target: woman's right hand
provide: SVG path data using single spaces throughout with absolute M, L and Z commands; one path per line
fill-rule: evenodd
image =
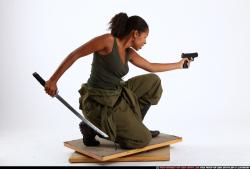
M 179 68 L 182 69 L 183 69 L 183 64 L 184 66 L 185 61 L 187 61 L 187 65 L 189 69 L 190 65 L 191 60 L 190 60 L 187 58 L 183 58 L 178 62 L 179 64 Z
M 44 87 L 47 94 L 53 97 L 57 94 L 57 87 L 56 82 L 52 80 L 49 80 L 45 82 L 45 87 Z

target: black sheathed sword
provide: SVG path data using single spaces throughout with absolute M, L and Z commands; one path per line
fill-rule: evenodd
M 61 102 L 70 110 L 79 118 L 87 125 L 90 127 L 98 133 L 102 135 L 103 137 L 108 138 L 108 135 L 99 129 L 89 121 L 81 115 L 69 104 L 58 94 L 58 93 L 54 96 Z M 33 75 L 43 87 L 45 86 L 45 82 L 44 80 L 38 73 L 34 72 Z

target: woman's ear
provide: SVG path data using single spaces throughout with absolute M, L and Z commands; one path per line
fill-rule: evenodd
M 140 32 L 139 34 L 138 30 L 134 30 L 132 31 L 132 35 L 135 39 L 136 38 L 140 36 Z

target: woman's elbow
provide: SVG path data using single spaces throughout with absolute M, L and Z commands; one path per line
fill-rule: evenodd
M 154 63 L 150 63 L 146 68 L 145 70 L 151 73 L 153 73 L 157 72 L 156 67 L 152 64 Z
M 151 73 L 153 73 L 158 72 L 153 69 L 143 69 Z

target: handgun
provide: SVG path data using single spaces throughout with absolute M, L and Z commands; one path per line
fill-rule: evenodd
M 183 58 L 187 58 L 192 61 L 194 61 L 194 58 L 197 57 L 198 57 L 198 53 L 197 52 L 195 53 L 182 53 L 181 57 Z M 188 64 L 187 66 L 188 61 L 185 61 L 183 65 L 183 68 L 188 68 Z

